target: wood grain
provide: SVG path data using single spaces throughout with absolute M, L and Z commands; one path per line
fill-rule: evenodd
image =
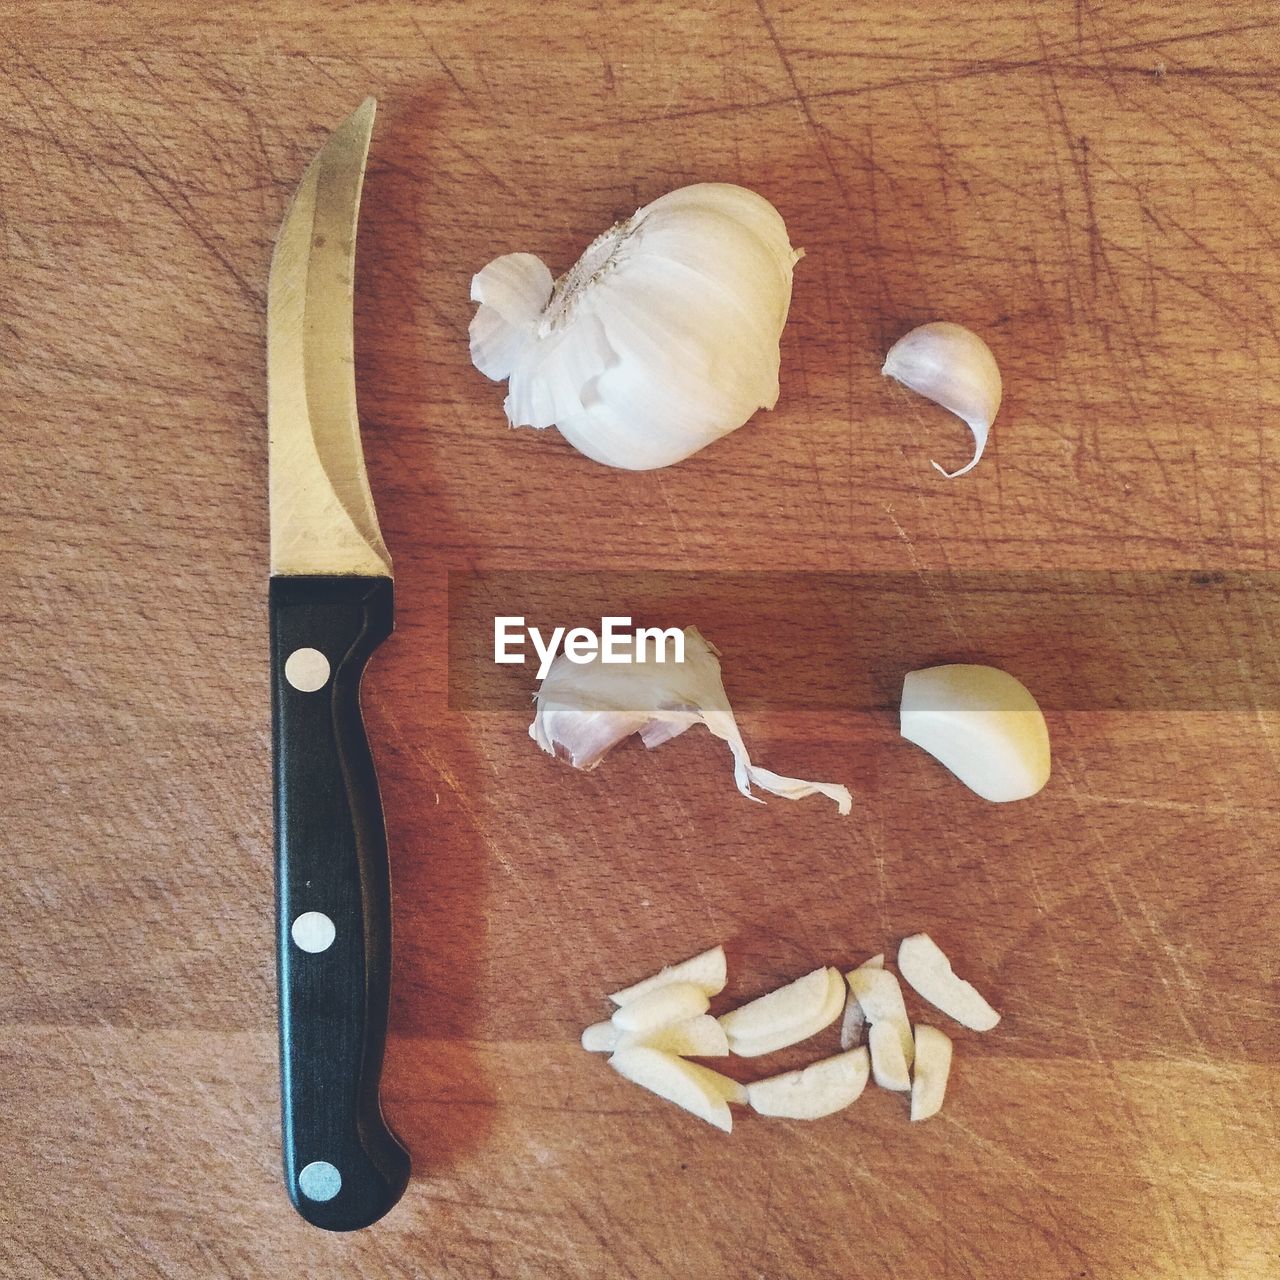
M 692 733 L 652 755 L 628 747 L 592 776 L 575 776 L 533 750 L 520 717 L 449 709 L 446 666 L 449 569 L 1271 569 L 1280 397 L 1276 13 L 1267 3 L 926 7 L 904 4 L 517 5 L 80 3 L 0 3 L 0 376 L 4 390 L 3 810 L 0 1270 L 7 1276 L 718 1277 L 1272 1277 L 1280 1266 L 1276 1027 L 1280 723 L 1276 710 L 1053 714 L 1056 776 L 1036 804 L 986 808 L 898 742 L 886 715 L 752 711 L 743 724 L 759 760 L 794 774 L 847 779 L 859 797 L 851 820 L 819 801 L 752 806 L 731 790 L 720 745 Z M 385 1224 L 351 1239 L 321 1236 L 292 1216 L 279 1183 L 271 915 L 263 328 L 269 249 L 290 189 L 327 130 L 369 92 L 382 100 L 361 222 L 356 356 L 370 477 L 397 570 L 399 629 L 365 684 L 393 848 L 397 945 L 387 1107 L 416 1155 L 416 1180 Z M 498 390 L 469 368 L 467 280 L 494 253 L 531 249 L 562 269 L 599 229 L 670 187 L 704 178 L 744 182 L 775 201 L 807 255 L 798 271 L 779 408 L 682 466 L 641 476 L 604 471 L 547 434 L 506 430 Z M 874 1090 L 843 1116 L 811 1126 L 746 1118 L 725 1138 L 620 1081 L 574 1043 L 606 991 L 721 939 L 731 955 L 730 1003 L 825 961 L 850 964 L 926 927 L 1007 1015 L 992 1036 L 958 1035 L 954 1086 L 939 1120 L 910 1127 L 899 1101 Z M 991 338 L 1008 390 L 987 458 L 963 482 L 943 483 L 927 464 L 964 459 L 964 429 L 877 376 L 884 347 L 917 320 L 962 319 Z

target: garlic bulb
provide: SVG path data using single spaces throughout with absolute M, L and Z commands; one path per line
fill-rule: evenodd
M 851 812 L 851 792 L 842 785 L 801 780 L 776 774 L 751 762 L 723 687 L 717 652 L 694 627 L 685 628 L 684 662 L 654 661 L 654 646 L 645 647 L 639 661 L 604 663 L 598 657 L 587 663 L 572 663 L 563 652 L 555 660 L 535 696 L 538 710 L 528 732 L 541 748 L 582 770 L 594 769 L 615 745 L 635 732 L 651 750 L 695 725 L 702 724 L 731 747 L 737 790 L 753 800 L 752 786 L 786 798 L 797 799 L 820 793 L 835 801 L 842 816 Z
M 931 464 L 947 478 L 956 478 L 970 472 L 980 459 L 1002 398 L 1002 380 L 994 356 L 985 342 L 970 330 L 951 322 L 931 322 L 911 331 L 892 346 L 880 371 L 953 413 L 968 425 L 975 439 L 975 452 L 970 462 L 955 472 L 946 472 L 937 462 Z
M 802 252 L 792 249 L 782 217 L 765 198 L 736 185 L 708 183 L 681 188 L 657 199 L 595 239 L 571 270 L 554 283 L 547 267 L 532 254 L 510 254 L 494 260 L 472 279 L 471 299 L 480 304 L 469 328 L 474 366 L 491 379 L 509 381 L 504 408 L 511 426 L 555 427 L 579 452 L 607 465 L 635 471 L 675 464 L 744 424 L 759 408 L 773 408 L 779 396 L 779 340 L 790 305 L 793 269 Z

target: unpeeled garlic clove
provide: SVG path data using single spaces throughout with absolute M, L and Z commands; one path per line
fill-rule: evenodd
M 1051 762 L 1049 738 L 1044 716 L 1031 693 L 1014 676 L 993 667 L 970 664 L 951 664 L 908 673 L 904 680 L 900 716 L 901 736 L 928 752 L 982 798 L 998 804 L 1028 798 L 1039 792 L 1049 779 Z
M 922 325 L 898 340 L 888 352 L 881 372 L 960 417 L 969 427 L 975 440 L 975 452 L 969 463 L 955 472 L 947 472 L 934 461 L 932 465 L 947 478 L 958 478 L 973 469 L 982 455 L 1003 394 L 1000 371 L 990 348 L 977 334 L 953 322 L 938 321 Z

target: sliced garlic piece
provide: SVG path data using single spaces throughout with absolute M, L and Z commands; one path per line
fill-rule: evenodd
M 617 1033 L 615 1047 L 619 1051 L 637 1047 L 652 1047 L 677 1056 L 710 1057 L 725 1056 L 729 1054 L 728 1038 L 716 1018 L 705 1014 L 649 1030 Z M 608 1023 L 597 1025 L 612 1026 Z
M 658 973 L 626 988 L 611 994 L 608 998 L 616 1005 L 621 1006 L 662 986 L 677 982 L 688 982 L 702 988 L 708 996 L 714 996 L 723 990 L 727 980 L 727 965 L 723 946 L 717 946 L 683 962 L 665 967 Z
M 639 1047 L 615 1053 L 608 1060 L 611 1067 L 626 1079 L 673 1103 L 726 1132 L 732 1131 L 732 1119 L 727 1100 L 730 1095 L 740 1093 L 741 1086 L 719 1073 L 653 1048 Z
M 1044 716 L 1031 693 L 1014 676 L 993 667 L 969 664 L 951 664 L 908 673 L 904 680 L 899 723 L 903 737 L 928 752 L 982 798 L 999 803 L 1028 798 L 1041 790 L 1049 779 L 1051 762 L 1049 738 Z
M 913 330 L 893 344 L 880 371 L 958 416 L 968 425 L 974 437 L 975 451 L 970 463 L 950 474 L 934 461 L 932 465 L 947 478 L 961 477 L 973 468 L 981 457 L 1002 398 L 1002 383 L 999 368 L 987 344 L 972 331 L 951 322 L 931 322 Z
M 915 1043 L 916 1047 L 914 1077 L 911 1089 L 911 1103 L 910 1118 L 912 1122 L 930 1118 L 940 1111 L 944 1099 L 952 1058 L 952 1041 L 942 1031 L 927 1025 L 918 1025 L 915 1029 Z
M 764 1022 L 754 1019 L 746 1025 L 757 1029 L 747 1036 L 731 1031 L 728 1036 L 731 1053 L 743 1057 L 757 1057 L 799 1043 L 823 1030 L 839 1017 L 847 995 L 846 985 L 838 970 L 830 969 L 825 971 L 827 975 L 827 990 L 823 1003 L 798 1021 L 793 1021 L 785 1016 L 771 1017 Z
M 622 1032 L 647 1032 L 706 1013 L 710 1003 L 706 992 L 692 983 L 680 982 L 657 988 L 615 1010 L 610 1021 Z
M 873 1023 L 868 1034 L 871 1065 L 876 1085 L 889 1090 L 904 1092 L 911 1088 L 908 1065 L 896 1027 L 886 1022 Z
M 863 967 L 849 972 L 846 976 L 851 993 L 861 1006 L 866 1019 L 874 1028 L 878 1024 L 891 1026 L 898 1036 L 905 1063 L 909 1068 L 914 1054 L 913 1037 L 899 982 L 894 974 L 884 969 Z
M 859 1097 L 865 1088 L 870 1069 L 869 1051 L 863 1047 L 815 1063 L 805 1068 L 752 1083 L 747 1086 L 748 1102 L 756 1112 L 763 1115 L 806 1120 L 821 1118 L 847 1107 Z
M 718 1021 L 730 1037 L 747 1038 L 773 1033 L 779 1030 L 811 1020 L 826 1004 L 830 988 L 829 968 L 822 967 L 786 985 L 722 1015 Z
M 749 1100 L 748 1091 L 748 1086 L 722 1073 L 704 1067 L 708 1074 L 703 1081 L 707 1088 L 718 1092 L 725 1102 L 742 1105 L 747 1105 Z
M 847 1000 L 840 1033 L 840 1049 L 847 1051 L 853 1048 L 861 1042 L 866 1018 L 859 1002 L 856 998 Z M 867 961 L 859 968 L 883 968 L 884 957 L 882 952 Z
M 717 651 L 693 626 L 684 629 L 684 662 L 656 661 L 656 645 L 645 646 L 639 661 L 606 663 L 598 656 L 586 663 L 572 663 L 563 652 L 556 658 L 536 694 L 537 709 L 528 733 L 543 750 L 582 770 L 594 769 L 616 744 L 637 731 L 650 749 L 701 723 L 730 746 L 738 791 L 753 800 L 752 786 L 792 800 L 820 793 L 835 802 L 841 815 L 851 812 L 852 800 L 847 786 L 786 777 L 753 764 L 725 693 Z
M 589 1025 L 583 1032 L 581 1038 L 581 1047 L 589 1052 L 612 1052 L 616 1046 L 618 1039 L 621 1034 L 616 1026 L 609 1021 Z
M 1001 1017 L 972 984 L 955 974 L 948 958 L 927 933 L 922 933 L 905 938 L 899 946 L 898 967 L 903 977 L 918 994 L 936 1008 L 965 1027 L 982 1032 L 989 1031 L 999 1023 Z

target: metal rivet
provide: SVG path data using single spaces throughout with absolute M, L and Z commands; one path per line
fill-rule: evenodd
M 334 1165 L 326 1161 L 315 1161 L 306 1165 L 298 1174 L 298 1186 L 303 1195 L 314 1201 L 322 1202 L 332 1200 L 341 1189 L 342 1181 L 340 1173 Z
M 298 916 L 292 923 L 291 934 L 294 943 L 302 950 L 309 953 L 319 953 L 325 951 L 335 941 L 336 929 L 332 920 L 326 914 L 316 911 L 309 911 Z
M 292 687 L 303 692 L 313 692 L 322 688 L 329 679 L 330 665 L 324 654 L 314 648 L 302 647 L 292 652 L 286 660 L 284 670 L 285 678 Z

